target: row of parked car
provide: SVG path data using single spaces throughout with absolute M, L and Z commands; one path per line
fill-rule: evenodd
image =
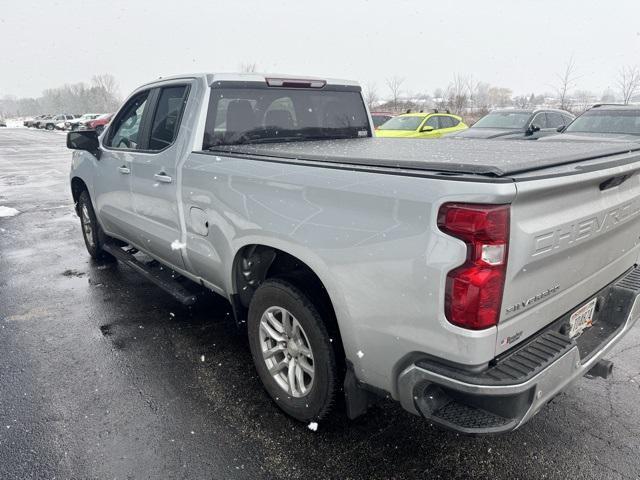
M 604 141 L 640 141 L 640 106 L 611 104 L 597 104 L 577 117 L 567 111 L 555 109 L 501 109 L 493 111 L 483 117 L 470 127 L 466 125 L 461 117 L 445 112 L 434 111 L 430 112 L 408 113 L 395 116 L 385 112 L 373 112 L 372 116 L 378 137 L 435 138 L 446 136 L 459 138 L 508 139 L 538 140 L 542 138 L 546 141 L 583 141 L 587 140 Z
M 73 130 L 89 129 L 101 132 L 110 121 L 113 115 L 112 113 L 103 114 L 97 113 L 87 113 L 83 115 L 60 114 L 56 115 L 40 115 L 28 120 L 23 121 L 23 125 L 26 127 L 50 130 Z

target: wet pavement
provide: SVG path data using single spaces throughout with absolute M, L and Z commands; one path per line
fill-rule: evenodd
M 640 478 L 640 328 L 636 327 L 609 356 L 615 363 L 613 379 L 579 380 L 519 431 L 496 437 L 465 437 L 439 429 L 403 411 L 396 403 L 385 401 L 351 423 L 339 415 L 320 423 L 317 432 L 284 416 L 261 389 L 244 336 L 236 332 L 226 303 L 213 295 L 192 309 L 186 308 L 121 265 L 91 261 L 83 245 L 78 218 L 74 215 L 67 177 L 70 159 L 61 133 L 18 129 L 0 129 L 0 206 L 16 208 L 19 215 L 0 217 L 0 479 L 267 479 L 558 478 Z

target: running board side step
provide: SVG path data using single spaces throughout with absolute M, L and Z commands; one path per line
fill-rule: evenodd
M 128 266 L 148 280 L 170 294 L 185 306 L 193 305 L 197 300 L 197 296 L 193 293 L 187 290 L 175 277 L 171 270 L 163 268 L 158 262 L 152 262 L 152 264 L 146 264 L 140 261 L 131 253 L 126 252 L 120 247 L 112 243 L 108 243 L 102 246 L 103 250 L 112 255 L 120 262 Z

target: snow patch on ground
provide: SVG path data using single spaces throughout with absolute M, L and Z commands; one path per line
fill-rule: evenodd
M 11 119 L 6 119 L 6 124 L 8 128 L 25 128 L 23 124 L 23 120 Z
M 16 209 L 9 207 L 4 206 L 0 206 L 0 217 L 10 217 L 18 215 L 20 212 Z

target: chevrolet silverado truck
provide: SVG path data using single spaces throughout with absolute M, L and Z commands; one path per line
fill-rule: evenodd
M 640 144 L 501 142 L 441 140 L 426 143 L 419 140 L 374 138 L 372 123 L 357 82 L 249 74 L 197 74 L 160 79 L 134 90 L 100 137 L 93 131 L 68 132 L 67 144 L 73 151 L 70 184 L 87 250 L 94 259 L 118 259 L 189 306 L 208 290 L 228 298 L 239 326 L 245 329 L 257 372 L 272 400 L 288 415 L 305 422 L 320 420 L 342 401 L 349 419 L 361 415 L 379 395 L 395 398 L 406 410 L 444 427 L 473 434 L 505 432 L 520 427 L 569 384 L 584 375 L 608 377 L 613 364 L 602 357 L 630 329 L 640 314 Z

